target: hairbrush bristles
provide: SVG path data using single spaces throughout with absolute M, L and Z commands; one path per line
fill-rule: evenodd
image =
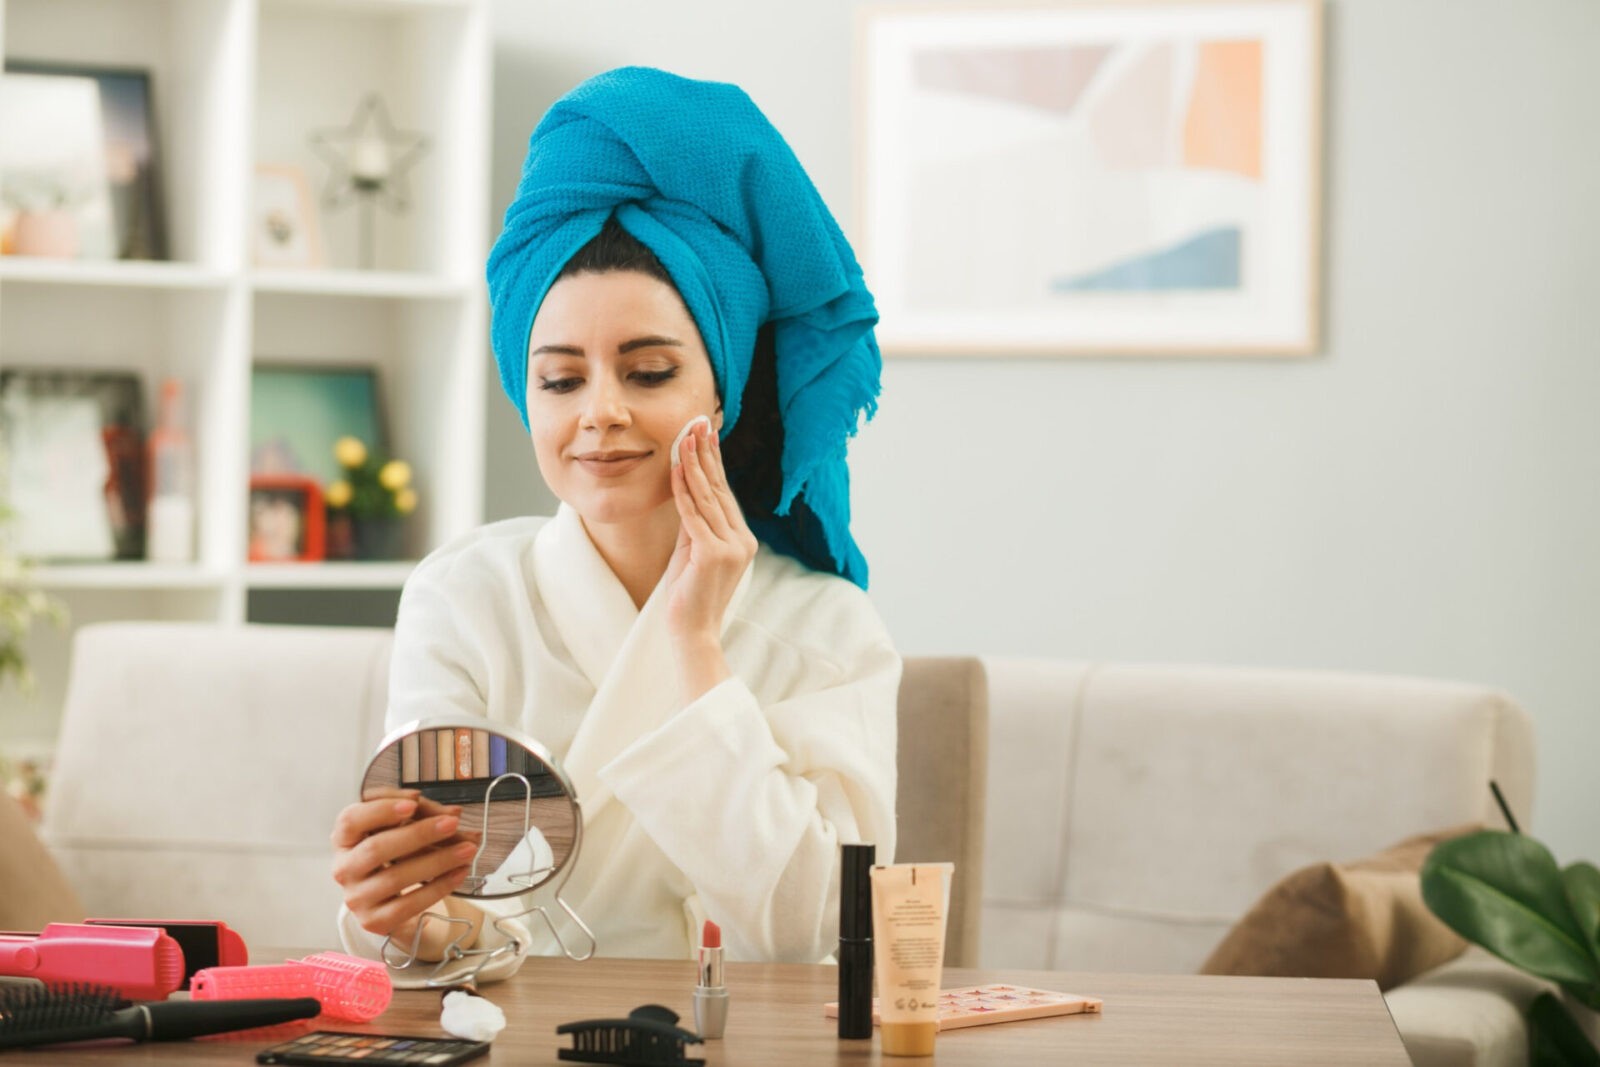
M 127 1004 L 116 989 L 82 984 L 43 990 L 33 989 L 0 997 L 0 1049 L 114 1039 L 141 1041 L 173 1041 L 312 1018 L 321 1011 L 316 998 L 266 998 L 210 1002 L 182 1001 Z
M 28 1035 L 40 1035 L 71 1029 L 98 1021 L 129 1003 L 112 987 L 81 983 L 68 983 L 44 989 L 0 989 L 0 1048 L 9 1043 L 3 1039 Z

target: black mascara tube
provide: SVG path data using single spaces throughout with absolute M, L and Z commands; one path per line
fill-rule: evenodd
M 875 846 L 871 844 L 845 844 L 843 850 L 840 907 L 840 937 L 838 951 L 838 1037 L 842 1039 L 870 1038 L 873 1032 L 872 995 L 874 968 L 872 906 L 870 871 L 875 861 Z

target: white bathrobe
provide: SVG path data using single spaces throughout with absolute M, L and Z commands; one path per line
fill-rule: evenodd
M 685 707 L 666 625 L 663 587 L 639 610 L 591 542 L 577 514 L 563 505 L 555 517 L 514 519 L 483 527 L 436 551 L 421 563 L 402 594 L 393 650 L 387 727 L 433 716 L 480 716 L 515 727 L 546 746 L 574 783 L 585 824 L 581 850 L 562 895 L 594 931 L 602 956 L 690 957 L 705 918 L 718 922 L 731 960 L 817 961 L 833 951 L 837 940 L 840 843 L 874 842 L 880 864 L 893 860 L 897 696 L 901 663 L 876 611 L 860 588 L 760 547 L 724 617 L 723 645 L 733 676 Z M 347 950 L 375 958 L 381 944 L 341 908 L 340 926 Z M 534 954 L 560 951 L 537 918 L 516 930 Z M 520 966 L 520 956 L 483 970 L 480 981 L 504 977 Z M 520 910 L 508 901 L 480 903 L 493 913 Z M 569 945 L 584 947 L 570 924 L 561 926 Z M 480 945 L 502 941 L 486 923 Z

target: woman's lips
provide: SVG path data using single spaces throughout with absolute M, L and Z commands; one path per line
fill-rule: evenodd
M 617 477 L 626 474 L 637 467 L 653 453 L 647 452 L 619 452 L 617 453 L 588 453 L 575 457 L 575 461 L 587 472 L 601 478 Z

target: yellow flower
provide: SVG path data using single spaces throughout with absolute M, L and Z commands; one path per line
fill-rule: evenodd
M 329 507 L 338 508 L 346 506 L 352 498 L 352 488 L 348 481 L 338 480 L 330 483 L 325 492 L 325 502 Z
M 403 488 L 395 495 L 395 508 L 402 514 L 409 514 L 414 511 L 418 503 L 418 498 L 414 489 L 408 488 Z
M 400 490 L 409 484 L 412 472 L 408 464 L 399 460 L 391 460 L 382 467 L 378 475 L 378 480 L 383 487 L 392 491 Z
M 352 436 L 344 436 L 337 440 L 334 446 L 334 455 L 338 462 L 346 468 L 357 468 L 367 459 L 367 449 L 363 442 Z

